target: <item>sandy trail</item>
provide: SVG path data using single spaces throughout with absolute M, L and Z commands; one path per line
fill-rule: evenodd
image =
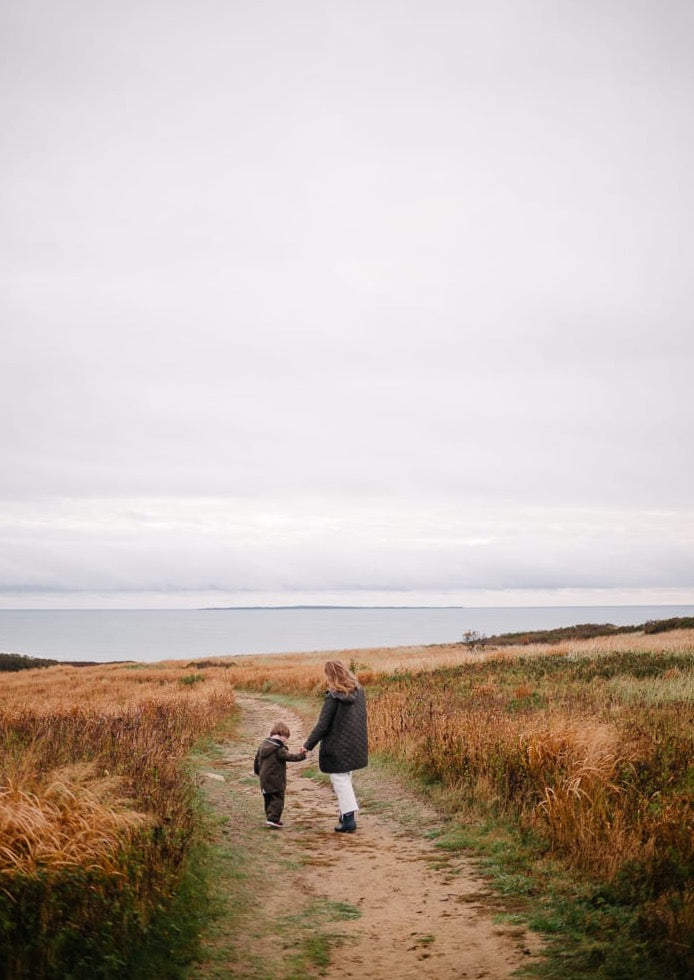
M 382 769 L 355 773 L 355 786 L 361 806 L 355 835 L 334 834 L 336 807 L 330 784 L 302 774 L 317 769 L 317 752 L 304 763 L 288 764 L 288 783 L 283 830 L 266 828 L 257 780 L 252 777 L 252 759 L 258 743 L 269 731 L 272 720 L 283 719 L 291 729 L 290 749 L 297 750 L 306 735 L 302 721 L 294 711 L 259 698 L 237 696 L 242 715 L 238 740 L 224 746 L 214 771 L 224 775 L 224 783 L 208 776 L 204 786 L 217 813 L 228 818 L 219 835 L 249 856 L 255 873 L 254 890 L 257 897 L 242 936 L 208 939 L 210 948 L 216 944 L 217 967 L 202 962 L 191 976 L 212 977 L 296 976 L 289 967 L 293 948 L 316 930 L 327 936 L 331 950 L 330 963 L 319 972 L 329 978 L 359 977 L 374 980 L 389 978 L 507 978 L 539 951 L 539 941 L 521 927 L 495 923 L 500 905 L 471 861 L 439 851 L 426 833 L 437 826 L 437 817 Z

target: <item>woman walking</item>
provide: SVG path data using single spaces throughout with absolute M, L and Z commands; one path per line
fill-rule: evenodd
M 303 745 L 308 752 L 320 741 L 319 766 L 321 771 L 329 774 L 339 807 L 339 821 L 334 831 L 342 833 L 353 833 L 356 829 L 356 813 L 359 809 L 352 783 L 352 771 L 368 766 L 367 712 L 364 691 L 354 674 L 341 661 L 328 661 L 325 665 L 325 674 L 328 687 L 319 719 Z

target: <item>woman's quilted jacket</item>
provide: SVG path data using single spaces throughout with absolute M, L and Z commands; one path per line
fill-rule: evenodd
M 322 772 L 329 773 L 348 772 L 366 767 L 368 763 L 368 745 L 366 703 L 363 689 L 360 687 L 350 694 L 327 690 L 320 715 L 313 729 L 304 744 L 306 749 L 311 749 L 320 741 L 319 760 L 319 767 Z

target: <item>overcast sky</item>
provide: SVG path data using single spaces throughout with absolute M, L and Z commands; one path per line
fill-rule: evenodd
M 123 605 L 319 601 L 694 602 L 694 276 L 694 4 L 676 0 L 242 0 L 3 0 L 0 10 L 2 263 L 0 405 L 0 607 Z

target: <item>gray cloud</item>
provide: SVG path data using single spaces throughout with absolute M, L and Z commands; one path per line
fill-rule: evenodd
M 654 588 L 692 588 L 692 295 L 688 257 L 692 246 L 692 9 L 687 3 L 509 3 L 357 4 L 126 3 L 108 12 L 82 0 L 60 5 L 10 0 L 2 10 L 1 111 L 7 146 L 0 167 L 3 182 L 1 442 L 3 457 L 0 579 L 3 589 L 205 590 Z

